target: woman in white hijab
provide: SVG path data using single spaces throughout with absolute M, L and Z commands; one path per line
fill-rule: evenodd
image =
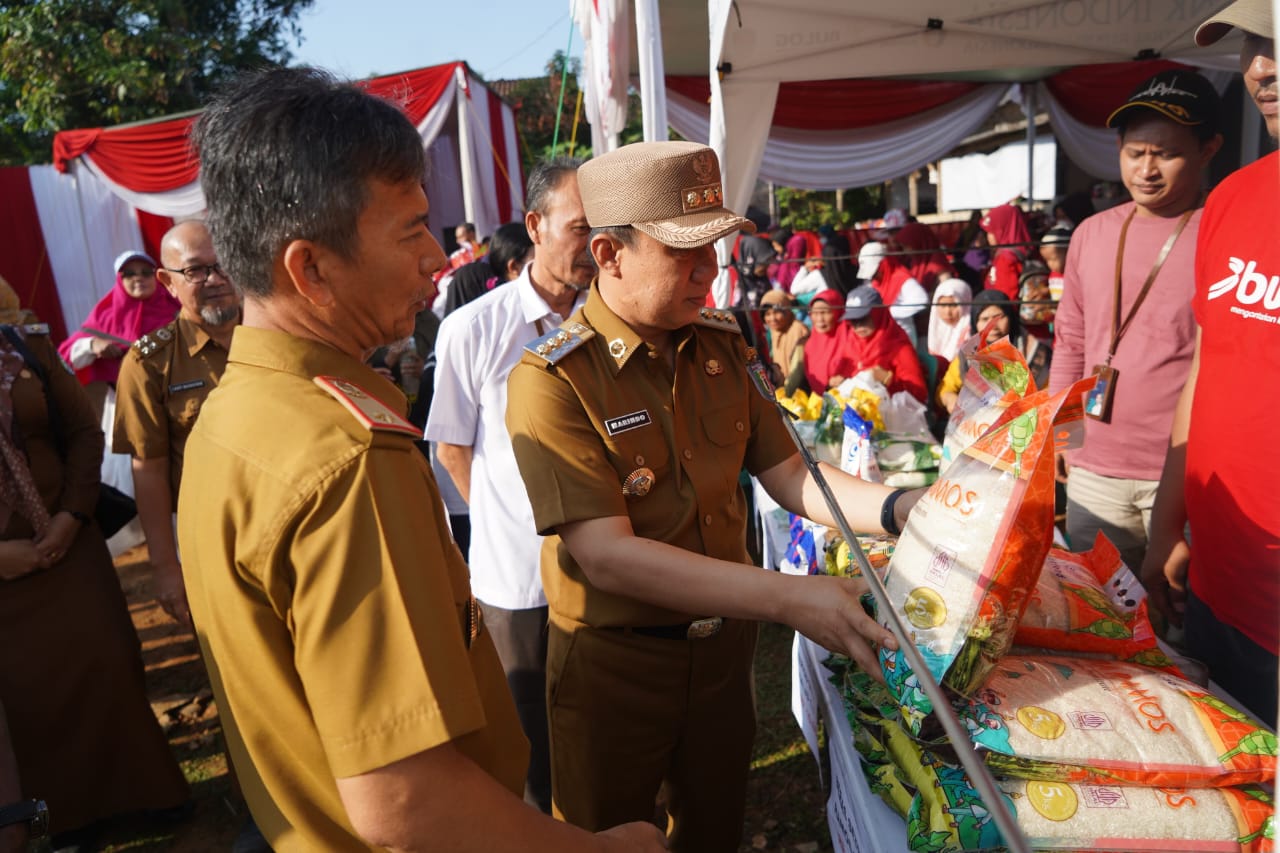
M 929 352 L 940 360 L 939 376 L 947 364 L 956 357 L 960 346 L 970 334 L 969 316 L 972 293 L 969 285 L 959 278 L 949 278 L 940 282 L 935 290 L 928 326 L 927 340 Z

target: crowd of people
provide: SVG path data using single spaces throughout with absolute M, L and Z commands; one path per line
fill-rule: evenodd
M 587 161 L 552 159 L 528 174 L 525 215 L 483 239 L 463 222 L 448 256 L 430 231 L 420 136 L 396 107 L 316 70 L 274 69 L 245 76 L 218 98 L 193 129 L 209 216 L 173 226 L 153 257 L 132 249 L 115 260 L 116 286 L 60 347 L 0 281 L 0 802 L 32 799 L 28 824 L 47 819 L 57 850 L 91 850 L 104 820 L 128 812 L 181 820 L 190 794 L 148 702 L 139 646 L 102 532 L 104 453 L 126 460 L 160 607 L 197 635 L 224 729 L 228 759 L 253 817 L 236 850 L 357 849 L 727 851 L 739 847 L 754 726 L 752 663 L 758 621 L 779 621 L 874 670 L 876 648 L 897 642 L 861 608 L 864 580 L 748 571 L 746 471 L 787 511 L 836 526 L 759 377 L 819 394 L 859 381 L 919 401 L 939 427 L 958 401 L 969 338 L 1008 339 L 1025 357 L 1037 387 L 1055 391 L 1094 374 L 1083 448 L 1059 459 L 1070 544 L 1084 550 L 1103 531 L 1142 578 L 1169 639 L 1206 664 L 1213 679 L 1263 720 L 1275 722 L 1280 510 L 1271 490 L 1280 470 L 1264 439 L 1280 358 L 1273 222 L 1278 154 L 1231 175 L 1205 201 L 1204 172 L 1222 144 L 1219 97 L 1210 82 L 1186 68 L 1156 73 L 1110 115 L 1128 202 L 1100 211 L 1069 195 L 1035 233 L 1017 203 L 976 212 L 957 244 L 945 247 L 928 226 L 892 209 L 871 235 L 764 228 L 724 207 L 716 154 L 695 142 L 637 143 Z M 1276 83 L 1270 2 L 1239 0 L 1198 29 L 1201 45 L 1241 28 L 1243 82 L 1276 137 Z M 898 534 L 919 495 L 822 468 L 855 530 Z M 709 306 L 717 239 L 735 235 L 733 306 Z M 0 851 L 23 849 L 27 829 L 0 826 Z

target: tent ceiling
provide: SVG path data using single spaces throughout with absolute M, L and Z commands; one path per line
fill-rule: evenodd
M 995 82 L 1038 80 L 1065 66 L 1133 60 L 1139 58 L 1238 53 L 1239 37 L 1205 50 L 1194 49 L 1191 37 L 1197 25 L 1230 2 L 1226 0 L 879 0 L 735 0 L 729 18 L 721 61 L 732 64 L 732 75 L 740 80 L 816 80 L 864 77 L 923 76 Z M 659 0 L 666 74 L 700 75 L 709 73 L 708 4 L 687 0 Z

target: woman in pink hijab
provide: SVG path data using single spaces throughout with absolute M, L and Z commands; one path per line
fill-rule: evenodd
M 1016 302 L 1019 297 L 1019 277 L 1028 252 L 1027 247 L 1030 242 L 1030 235 L 1023 212 L 1013 204 L 1005 204 L 991 209 L 981 221 L 981 226 L 992 246 L 1004 246 L 995 250 L 994 258 L 988 273 L 986 288 L 1000 291 Z
M 155 261 L 142 251 L 127 251 L 117 257 L 114 264 L 116 276 L 115 286 L 92 310 L 79 329 L 58 347 L 59 355 L 75 370 L 83 385 L 100 382 L 114 387 L 120 368 L 120 360 L 138 338 L 172 321 L 180 309 L 179 303 L 165 289 L 157 286 Z

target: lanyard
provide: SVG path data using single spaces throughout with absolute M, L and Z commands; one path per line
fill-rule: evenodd
M 1177 240 L 1195 211 L 1189 210 L 1183 213 L 1174 230 L 1165 242 L 1152 267 L 1137 297 L 1123 321 L 1121 317 L 1122 269 L 1127 232 L 1136 212 L 1136 206 L 1126 219 L 1121 229 L 1116 256 L 1112 333 L 1106 362 L 1108 366 L 1116 352 L 1119 342 L 1135 316 Z

